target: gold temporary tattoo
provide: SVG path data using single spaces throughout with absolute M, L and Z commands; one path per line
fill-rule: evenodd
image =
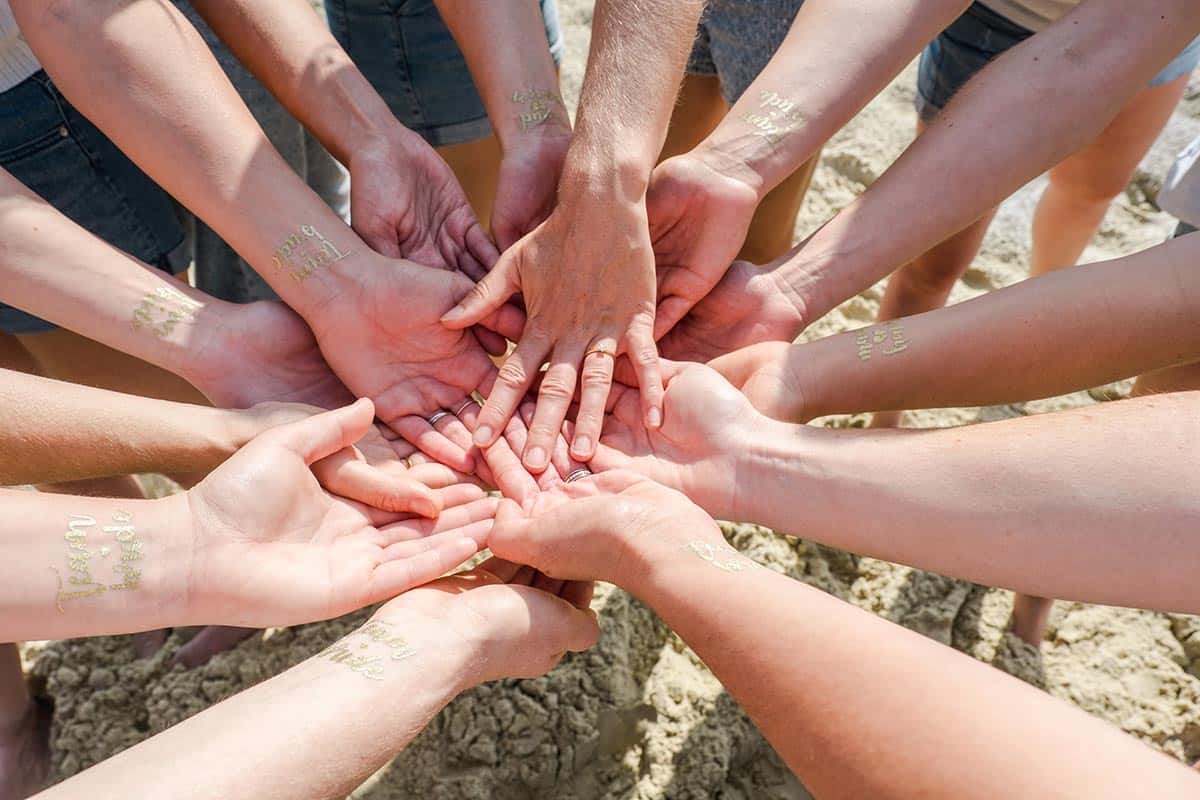
M 274 252 L 273 262 L 278 269 L 287 273 L 297 282 L 301 282 L 318 270 L 349 256 L 350 252 L 341 250 L 311 225 L 302 225 L 297 232 L 292 233 Z
M 64 612 L 63 603 L 95 596 L 107 591 L 132 590 L 140 586 L 142 571 L 136 562 L 141 562 L 144 556 L 143 543 L 138 537 L 131 513 L 118 510 L 113 515 L 112 524 L 100 527 L 100 531 L 112 537 L 116 546 L 104 544 L 93 549 L 89 547 L 89 529 L 97 527 L 97 521 L 89 516 L 73 514 L 69 516 L 68 529 L 64 536 L 67 543 L 67 578 L 65 583 L 57 568 L 51 567 L 57 578 L 56 607 Z M 109 571 L 116 583 L 107 583 L 96 579 L 93 574 L 95 569 L 109 564 Z
M 181 321 L 193 322 L 198 311 L 203 308 L 203 304 L 170 287 L 159 286 L 152 292 L 146 294 L 134 311 L 132 317 L 132 324 L 135 330 L 146 329 L 160 338 L 168 337 Z
M 565 108 L 557 92 L 553 90 L 547 90 L 527 89 L 514 91 L 511 97 L 513 103 L 526 107 L 526 110 L 518 114 L 522 132 L 526 132 L 545 123 L 554 113 L 558 108 Z
M 795 103 L 773 91 L 762 90 L 759 94 L 760 100 L 758 110 L 742 114 L 741 119 L 755 129 L 755 132 L 773 146 L 777 145 L 785 136 L 799 129 L 805 123 L 805 118 L 795 107 Z
M 858 358 L 862 361 L 869 361 L 878 346 L 878 352 L 883 356 L 889 356 L 906 350 L 909 345 L 902 324 L 896 321 L 889 321 L 873 327 L 863 329 L 855 333 L 855 340 Z
M 344 637 L 320 653 L 319 657 L 344 665 L 352 671 L 370 680 L 382 680 L 385 673 L 385 665 L 391 661 L 406 660 L 418 652 L 401 636 L 395 633 L 391 624 L 376 620 L 371 620 L 358 630 Z M 386 655 L 378 652 L 379 648 L 371 645 L 383 646 Z
M 698 540 L 694 540 L 687 543 L 685 547 L 699 557 L 718 569 L 729 572 L 740 572 L 759 565 L 746 558 L 729 546 L 721 547 L 715 546 L 710 543 Z

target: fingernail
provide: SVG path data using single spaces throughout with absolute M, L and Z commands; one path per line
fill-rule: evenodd
M 441 322 L 452 322 L 462 318 L 465 314 L 464 309 L 460 306 L 456 306 L 444 314 L 441 318 Z
M 592 443 L 590 438 L 586 436 L 579 436 L 581 437 L 576 437 L 573 443 L 573 452 L 583 455 L 590 455 L 592 451 Z
M 473 437 L 474 443 L 480 447 L 485 447 L 491 444 L 494 433 L 492 428 L 484 424 L 476 430 Z
M 526 461 L 529 466 L 536 468 L 540 468 L 545 466 L 547 456 L 545 450 L 540 447 L 532 447 L 526 455 Z
M 647 424 L 653 428 L 659 428 L 662 424 L 662 413 L 660 408 L 656 407 L 651 407 L 647 413 Z

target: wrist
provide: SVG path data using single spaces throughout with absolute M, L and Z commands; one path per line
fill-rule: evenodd
M 480 655 L 479 644 L 471 637 L 463 635 L 462 625 L 440 617 L 433 617 L 415 609 L 405 608 L 394 601 L 379 609 L 356 631 L 381 646 L 376 648 L 384 654 L 383 664 L 412 660 L 419 663 L 421 673 L 428 676 L 448 697 L 452 697 L 483 682 L 479 669 Z
M 606 198 L 621 199 L 643 203 L 655 161 L 653 156 L 648 157 L 632 148 L 626 150 L 619 147 L 615 136 L 600 142 L 576 131 L 567 154 L 559 187 L 560 202 L 579 202 L 583 204 Z
M 158 564 L 146 563 L 145 576 L 150 583 L 151 595 L 154 599 L 156 622 L 145 629 L 207 623 L 201 607 L 203 592 L 198 590 L 192 557 L 195 535 L 189 490 L 147 502 L 153 506 L 147 537 L 154 536 L 154 543 L 147 542 L 146 562 L 153 557 Z
M 744 429 L 740 446 L 734 457 L 732 485 L 755 487 L 753 491 L 730 492 L 727 512 L 715 516 L 726 519 L 753 523 L 771 527 L 770 507 L 778 498 L 803 495 L 803 488 L 795 472 L 806 467 L 809 455 L 801 446 L 801 435 L 808 430 L 805 426 L 782 422 L 755 413 L 755 420 Z
M 724 177 L 737 181 L 753 191 L 759 204 L 779 181 L 770 181 L 764 172 L 755 152 L 748 148 L 747 144 L 739 139 L 720 138 L 716 131 L 685 155 L 694 158 L 707 168 Z
M 506 153 L 547 142 L 562 143 L 564 153 L 571 140 L 573 132 L 569 116 L 558 89 L 554 88 L 542 90 L 532 88 L 513 91 L 507 98 L 509 107 L 501 114 L 495 115 L 493 126 L 502 149 Z

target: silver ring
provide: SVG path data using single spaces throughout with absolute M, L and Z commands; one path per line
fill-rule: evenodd
M 594 474 L 591 470 L 582 467 L 574 470 L 564 479 L 564 483 L 570 483 L 590 476 Z
M 446 417 L 452 416 L 451 412 L 443 409 L 438 411 L 428 418 L 427 421 L 431 426 L 435 425 L 438 421 Z
M 453 414 L 457 417 L 461 417 L 462 412 L 470 405 L 474 404 L 475 402 L 473 398 L 467 398 Z

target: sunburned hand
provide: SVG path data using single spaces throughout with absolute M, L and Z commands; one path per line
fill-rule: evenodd
M 528 319 L 515 350 L 506 360 L 482 410 L 474 440 L 480 447 L 489 447 L 501 434 L 548 358 L 550 365 L 541 381 L 536 411 L 522 460 L 534 473 L 544 471 L 579 383 L 580 403 L 571 451 L 575 458 L 585 461 L 593 456 L 599 436 L 618 346 L 629 353 L 641 391 L 642 413 L 648 424 L 655 427 L 661 418 L 661 382 L 653 333 L 654 309 L 654 267 L 643 201 L 603 201 L 583 192 L 580 199 L 561 198 L 552 216 L 502 255 L 497 265 L 458 306 L 441 318 L 449 328 L 460 329 L 482 321 L 517 291 L 523 292 Z
M 439 317 L 470 290 L 473 282 L 460 273 L 425 268 L 408 261 L 386 259 L 365 253 L 354 272 L 346 276 L 344 287 L 323 306 L 313 325 L 321 350 L 335 372 L 356 395 L 373 399 L 379 419 L 431 457 L 465 473 L 475 468 L 470 434 L 459 422 L 439 412 L 458 410 L 474 390 L 488 391 L 497 371 L 484 348 L 471 330 L 451 330 L 440 324 Z M 521 325 L 520 314 L 507 305 L 485 322 L 500 332 L 514 335 Z M 427 421 L 438 414 L 437 426 Z
M 466 560 L 479 549 L 491 525 L 496 503 L 474 486 L 465 489 L 473 499 L 444 510 L 437 520 L 408 519 L 326 493 L 309 466 L 354 444 L 372 426 L 372 403 L 362 400 L 352 406 L 272 429 L 257 438 L 185 495 L 188 519 L 194 533 L 189 582 L 195 609 L 208 621 L 247 626 L 294 624 L 335 616 L 383 599 L 433 579 Z
M 752 187 L 736 177 L 737 171 L 694 151 L 663 161 L 652 174 L 647 194 L 648 221 L 658 270 L 658 306 L 656 314 L 656 338 L 661 339 L 698 303 L 716 286 L 735 259 L 743 244 L 758 204 L 758 195 Z
M 579 652 L 592 647 L 600 636 L 596 616 L 586 608 L 591 597 L 573 596 L 567 583 L 558 594 L 534 587 L 535 570 L 492 558 L 476 569 L 442 579 L 403 594 L 382 606 L 373 618 L 395 624 L 401 629 L 417 617 L 433 627 L 448 646 L 456 643 L 477 654 L 473 684 L 503 678 L 531 678 L 545 674 L 560 661 L 565 652 Z
M 554 208 L 559 180 L 571 136 L 569 124 L 551 126 L 545 125 L 524 133 L 517 142 L 506 147 L 500 166 L 491 223 L 491 230 L 500 251 L 506 250 L 548 218 Z
M 793 341 L 804 328 L 806 321 L 778 283 L 772 265 L 760 266 L 741 261 L 733 263 L 720 281 L 659 343 L 663 356 L 674 360 L 706 362 L 737 349 L 765 341 Z
M 508 499 L 502 503 L 487 545 L 498 557 L 532 566 L 547 576 L 562 580 L 604 580 L 630 590 L 637 586 L 655 560 L 684 557 L 687 547 L 722 548 L 726 545 L 718 528 L 709 516 L 680 493 L 631 472 L 617 470 L 560 486 L 539 496 L 532 506 L 524 510 Z
M 369 246 L 385 256 L 408 259 L 422 265 L 461 271 L 474 280 L 480 280 L 493 265 L 498 254 L 495 246 L 479 224 L 462 189 L 452 171 L 435 150 L 416 134 L 398 125 L 392 132 L 350 156 L 352 226 Z

